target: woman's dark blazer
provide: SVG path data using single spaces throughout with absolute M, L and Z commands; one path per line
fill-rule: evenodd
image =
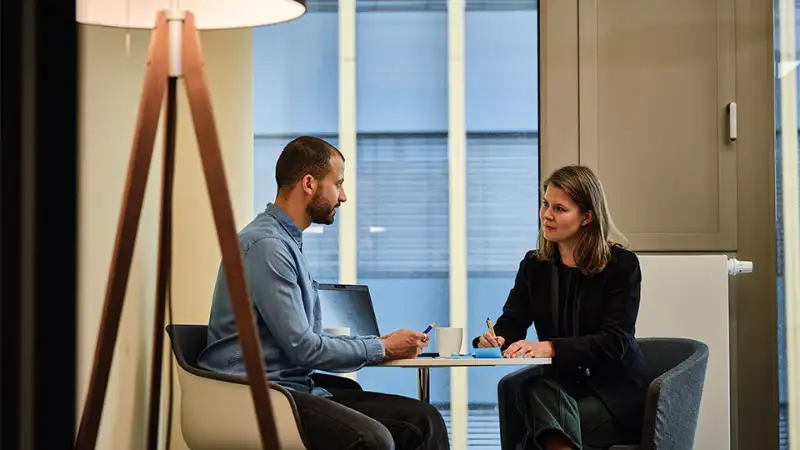
M 637 256 L 632 252 L 613 245 L 610 260 L 602 272 L 582 278 L 578 287 L 577 307 L 577 336 L 564 336 L 556 332 L 554 325 L 554 298 L 551 294 L 551 288 L 558 283 L 553 268 L 557 261 L 540 261 L 533 251 L 528 253 L 521 263 L 512 289 L 494 328 L 497 335 L 505 338 L 504 348 L 514 342 L 525 339 L 529 327 L 533 323 L 540 341 L 551 341 L 554 349 L 553 366 L 558 377 L 582 384 L 590 389 L 605 403 L 614 417 L 623 425 L 641 427 L 647 385 L 652 380 L 634 336 L 640 300 L 641 273 Z M 472 344 L 477 347 L 477 337 Z

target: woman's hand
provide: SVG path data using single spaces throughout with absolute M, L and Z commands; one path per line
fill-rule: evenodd
M 523 340 L 512 343 L 502 354 L 507 358 L 516 358 L 520 356 L 527 358 L 550 358 L 554 356 L 554 350 L 551 342 L 526 341 Z
M 504 344 L 505 340 L 502 336 L 493 337 L 491 333 L 487 331 L 479 339 L 478 348 L 485 348 L 500 347 Z

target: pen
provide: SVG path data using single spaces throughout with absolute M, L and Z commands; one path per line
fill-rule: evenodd
M 487 325 L 492 336 L 492 337 L 496 338 L 497 337 L 493 328 L 491 320 L 488 317 L 486 320 Z
M 432 322 L 423 332 L 423 334 L 427 334 L 431 331 L 434 326 L 435 328 L 435 322 Z

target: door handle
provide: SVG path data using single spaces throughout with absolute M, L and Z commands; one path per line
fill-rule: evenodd
M 728 119 L 728 126 L 729 138 L 732 142 L 737 140 L 738 134 L 738 129 L 737 105 L 735 102 L 731 102 L 727 105 Z

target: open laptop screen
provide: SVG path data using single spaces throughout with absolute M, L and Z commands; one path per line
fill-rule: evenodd
M 326 284 L 320 284 L 318 290 L 321 306 L 323 328 L 350 327 L 350 336 L 366 336 L 371 335 L 376 336 L 380 335 L 368 286 L 358 285 Z

